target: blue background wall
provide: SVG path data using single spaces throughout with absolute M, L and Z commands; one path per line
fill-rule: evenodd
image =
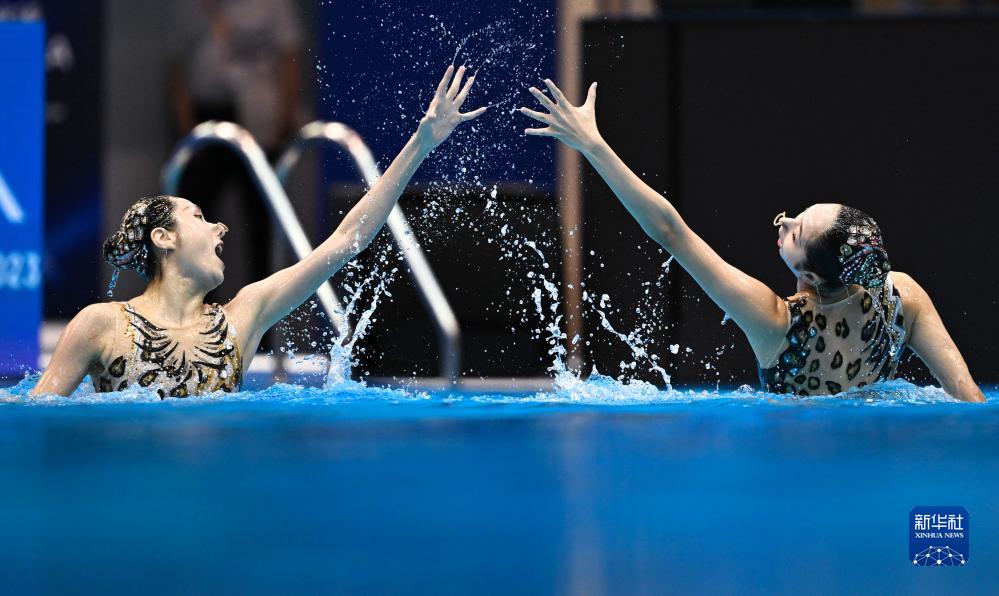
M 542 76 L 555 76 L 555 1 L 499 0 L 487 3 L 460 3 L 449 0 L 427 0 L 408 7 L 397 2 L 325 3 L 319 6 L 316 30 L 319 66 L 316 70 L 318 111 L 321 118 L 341 121 L 356 129 L 366 140 L 384 169 L 415 129 L 445 68 L 453 61 L 479 69 L 475 87 L 466 102 L 465 111 L 483 105 L 493 105 L 493 109 L 477 121 L 478 131 L 461 130 L 417 172 L 417 180 L 448 180 L 456 182 L 532 181 L 543 188 L 551 188 L 554 178 L 553 151 L 550 143 L 537 143 L 522 134 L 526 119 L 510 110 L 531 101 L 525 86 L 539 83 Z M 467 149 L 474 144 L 461 142 L 463 136 L 487 137 L 488 142 L 475 141 L 474 155 L 456 153 L 459 146 Z M 337 164 L 330 172 L 334 180 L 356 181 L 357 177 Z M 463 161 L 464 173 L 454 169 L 454 161 Z
M 43 220 L 42 188 L 43 180 L 44 88 L 44 26 L 39 22 L 0 22 L 0 95 L 3 99 L 3 108 L 0 112 L 0 192 L 4 207 L 0 214 L 0 305 L 0 374 L 17 374 L 25 368 L 36 366 L 38 354 L 38 335 L 42 306 L 42 282 L 41 259 Z

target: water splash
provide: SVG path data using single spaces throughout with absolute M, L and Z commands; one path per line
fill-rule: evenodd
M 495 180 L 521 180 L 534 187 L 536 178 L 546 179 L 553 167 L 553 148 L 518 133 L 529 124 L 514 110 L 493 110 L 489 115 L 458 128 L 421 168 L 421 175 L 433 179 L 426 186 L 412 225 L 428 253 L 450 240 L 442 225 L 467 227 L 477 233 L 481 244 L 496 246 L 508 282 L 505 295 L 497 297 L 491 306 L 501 316 L 526 327 L 531 337 L 547 345 L 550 373 L 566 375 L 564 319 L 555 315 L 560 307 L 558 281 L 543 253 L 560 250 L 558 230 L 535 230 L 556 211 L 555 202 L 532 206 L 509 198 L 499 199 Z M 356 113 L 354 106 L 376 105 L 390 97 L 401 118 L 372 119 L 377 135 L 402 139 L 408 136 L 428 103 L 431 85 L 446 60 L 466 66 L 478 75 L 466 109 L 482 105 L 529 104 L 533 101 L 525 89 L 552 75 L 550 45 L 554 20 L 549 10 L 523 6 L 494 21 L 469 28 L 464 15 L 430 9 L 433 3 L 416 8 L 376 0 L 374 8 L 360 17 L 363 25 L 377 32 L 387 54 L 374 75 L 361 71 L 347 82 L 339 76 L 338 93 L 324 92 L 322 100 L 336 112 L 338 105 Z M 585 305 L 599 317 L 600 324 L 585 338 L 574 337 L 572 342 L 621 341 L 628 347 L 632 357 L 619 365 L 619 381 L 650 371 L 668 387 L 671 380 L 655 349 L 655 338 L 666 327 L 661 289 L 673 258 L 668 257 L 657 279 L 644 283 L 644 302 L 635 307 L 638 315 L 634 330 L 621 330 L 621 314 L 591 302 Z M 337 75 L 319 58 L 315 66 L 321 91 Z M 526 152 L 543 157 L 526 167 L 509 157 Z M 408 75 L 395 79 L 384 72 L 405 67 Z M 347 25 L 327 24 L 329 35 L 349 34 L 338 29 Z M 340 362 L 350 362 L 350 355 L 341 353 L 331 356 Z M 426 79 L 415 83 L 413 72 L 426 73 Z M 481 208 L 472 203 L 477 193 Z
M 355 382 L 351 380 L 352 370 L 356 363 L 355 347 L 358 341 L 366 336 L 375 320 L 374 315 L 383 297 L 391 298 L 392 294 L 387 288 L 395 278 L 400 268 L 394 266 L 388 269 L 383 269 L 388 263 L 387 249 L 383 249 L 379 256 L 378 262 L 367 274 L 363 273 L 362 265 L 351 263 L 348 267 L 347 279 L 342 288 L 349 293 L 350 298 L 344 309 L 344 316 L 349 319 L 356 313 L 359 313 L 348 338 L 336 338 L 329 350 L 329 363 L 323 388 L 329 390 L 333 390 Z M 367 305 L 361 308 L 365 296 L 368 300 Z M 359 277 L 361 278 L 355 285 L 354 280 Z
M 322 103 L 340 118 L 357 119 L 356 127 L 376 149 L 380 141 L 394 149 L 411 135 L 429 102 L 433 86 L 447 62 L 468 67 L 478 77 L 464 109 L 515 102 L 526 95 L 526 87 L 549 75 L 550 52 L 545 52 L 545 36 L 553 40 L 555 33 L 542 24 L 553 19 L 550 9 L 517 10 L 494 21 L 468 26 L 469 14 L 433 10 L 434 2 L 416 7 L 401 3 L 374 0 L 370 10 L 348 11 L 350 19 L 327 22 L 326 31 L 329 36 L 361 40 L 368 36 L 358 33 L 358 24 L 379 40 L 379 47 L 365 56 L 374 56 L 379 66 L 371 70 L 326 66 L 338 63 L 336 55 L 315 57 L 315 75 Z M 519 114 L 492 111 L 486 116 L 458 128 L 448 141 L 436 149 L 420 169 L 420 176 L 434 180 L 424 185 L 421 201 L 405 208 L 414 231 L 428 254 L 449 239 L 441 222 L 476 230 L 487 244 L 504 235 L 512 220 L 484 220 L 468 201 L 469 192 L 478 192 L 492 212 L 497 200 L 497 187 L 485 180 L 531 180 L 552 166 L 553 150 L 528 139 L 517 130 L 523 123 Z M 332 345 L 327 383 L 332 386 L 348 378 L 356 361 L 357 336 Z M 529 142 L 531 152 L 548 156 L 530 163 L 531 171 L 525 171 L 509 157 L 527 152 Z M 364 117 L 380 105 L 398 114 L 388 118 Z M 517 221 L 532 221 L 530 213 Z M 389 155 L 379 156 L 384 164 Z
M 609 319 L 605 310 L 609 308 L 611 298 L 606 294 L 602 294 L 599 301 L 595 303 L 593 295 L 584 291 L 583 300 L 596 311 L 600 318 L 602 328 L 618 339 L 630 349 L 634 360 L 628 363 L 622 361 L 619 365 L 623 373 L 629 370 L 634 371 L 640 362 L 646 362 L 651 370 L 660 375 L 666 387 L 670 389 L 670 376 L 659 364 L 659 356 L 648 351 L 646 345 L 652 341 L 642 335 L 642 326 L 626 334 L 622 333 L 615 329 Z
M 116 267 L 113 270 L 109 284 L 108 289 L 106 293 L 108 297 L 113 297 L 113 293 L 117 285 L 120 274 L 120 269 Z
M 432 393 L 396 388 L 383 388 L 348 382 L 331 389 L 278 383 L 261 390 L 235 393 L 212 393 L 184 398 L 161 399 L 154 391 L 136 386 L 119 392 L 96 393 L 87 381 L 68 397 L 52 396 L 27 397 L 40 375 L 28 375 L 13 387 L 0 388 L 0 407 L 38 407 L 45 408 L 78 406 L 183 408 L 225 404 L 285 404 L 289 406 L 346 406 L 365 403 L 418 404 L 441 407 L 440 414 L 445 416 L 449 407 L 461 403 L 494 407 L 504 405 L 529 404 L 581 406 L 657 406 L 668 412 L 672 407 L 689 405 L 750 407 L 817 408 L 821 410 L 852 408 L 898 409 L 945 406 L 955 413 L 971 408 L 982 411 L 999 409 L 999 394 L 994 388 L 986 392 L 987 404 L 965 404 L 949 396 L 938 387 L 921 387 L 903 380 L 879 383 L 834 396 L 799 396 L 770 394 L 745 386 L 732 390 L 675 389 L 665 390 L 640 380 L 622 382 L 593 371 L 585 380 L 573 374 L 556 376 L 554 390 L 525 394 L 457 393 L 453 391 Z
M 635 379 L 629 379 L 623 376 L 615 379 L 600 374 L 594 366 L 587 381 L 564 364 L 567 351 L 565 345 L 566 335 L 561 328 L 562 316 L 555 316 L 561 301 L 558 287 L 544 275 L 529 271 L 527 275 L 529 279 L 537 278 L 543 286 L 533 288 L 532 297 L 536 315 L 545 332 L 545 339 L 549 346 L 548 354 L 553 360 L 547 370 L 554 375 L 554 395 L 573 401 L 597 401 L 639 399 L 646 399 L 653 394 L 658 395 L 660 391 L 655 385 Z M 583 299 L 600 316 L 603 329 L 622 342 L 631 350 L 634 359 L 629 363 L 621 362 L 622 372 L 634 371 L 640 362 L 644 362 L 662 378 L 666 394 L 672 391 L 669 374 L 658 364 L 659 356 L 647 350 L 648 341 L 639 329 L 626 334 L 617 331 L 610 322 L 605 309 L 609 309 L 610 297 L 603 293 L 596 302 L 593 295 L 584 290 Z M 533 240 L 520 241 L 539 260 L 543 270 L 549 270 L 550 266 L 544 254 Z M 672 257 L 664 263 L 659 283 L 668 272 Z M 546 298 L 548 302 L 547 309 L 544 304 Z

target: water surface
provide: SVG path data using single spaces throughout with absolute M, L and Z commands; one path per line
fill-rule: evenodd
M 852 398 L 786 398 L 748 391 L 660 391 L 598 378 L 548 394 L 420 393 L 343 384 L 332 390 L 281 385 L 240 394 L 164 401 L 140 392 L 26 400 L 27 382 L 0 394 L 0 545 L 4 554 L 0 572 L 9 591 L 333 591 L 355 593 L 554 593 L 775 592 L 887 593 L 994 592 L 997 529 L 999 393 L 990 388 L 986 405 L 954 403 L 939 391 L 896 382 Z M 908 559 L 907 514 L 915 505 L 960 505 L 968 508 L 971 551 L 965 568 L 916 569 Z

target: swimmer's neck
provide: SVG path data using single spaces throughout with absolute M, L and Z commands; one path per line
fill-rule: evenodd
M 825 303 L 830 303 L 842 300 L 850 296 L 853 293 L 854 285 L 847 285 L 841 288 L 830 291 L 821 290 L 817 287 L 810 285 L 799 277 L 797 280 L 797 292 L 810 294 L 815 296 Z
M 195 323 L 203 314 L 206 291 L 196 287 L 192 280 L 183 278 L 174 278 L 167 283 L 160 277 L 149 282 L 144 292 L 129 302 L 144 313 L 156 318 L 157 322 L 173 327 L 183 327 Z

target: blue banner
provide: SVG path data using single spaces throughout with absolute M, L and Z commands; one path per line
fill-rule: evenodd
M 38 339 L 42 308 L 43 173 L 44 105 L 44 56 L 45 30 L 42 22 L 13 21 L 0 23 L 0 93 L 4 104 L 0 112 L 0 239 L 0 375 L 16 375 L 38 366 Z

